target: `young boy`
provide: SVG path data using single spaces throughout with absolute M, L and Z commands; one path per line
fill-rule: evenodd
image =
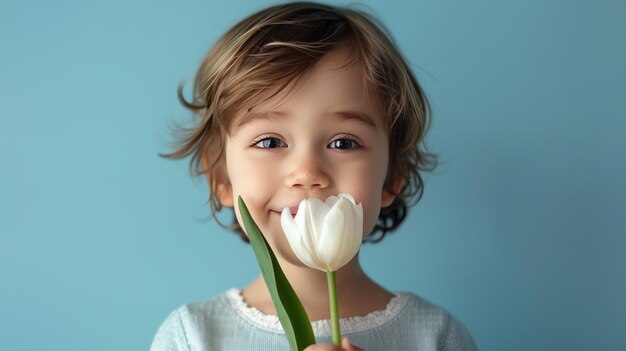
M 427 101 L 412 73 L 391 41 L 374 21 L 360 12 L 312 3 L 293 3 L 271 7 L 252 15 L 236 25 L 220 39 L 204 61 L 197 74 L 193 102 L 182 101 L 200 117 L 197 127 L 188 131 L 181 148 L 168 157 L 179 158 L 193 153 L 192 161 L 208 179 L 211 191 L 211 208 L 214 213 L 225 207 L 234 209 L 236 230 L 245 239 L 236 202 L 239 195 L 244 198 L 253 218 L 265 236 L 311 320 L 318 343 L 306 350 L 358 350 L 345 340 L 341 348 L 323 343 L 330 343 L 329 309 L 325 274 L 301 263 L 290 248 L 280 226 L 280 213 L 284 207 L 295 208 L 302 199 L 314 197 L 322 199 L 341 193 L 351 194 L 358 203 L 363 203 L 364 241 L 378 241 L 404 219 L 409 198 L 419 199 L 423 189 L 420 171 L 434 169 L 435 157 L 419 148 L 428 127 Z M 447 311 L 411 293 L 392 293 L 375 282 L 362 271 L 358 256 L 337 272 L 338 297 L 342 332 L 353 343 L 367 350 L 473 350 L 477 347 L 467 329 Z M 264 279 L 260 276 L 243 290 L 233 289 L 211 300 L 183 306 L 172 313 L 157 331 L 152 350 L 288 350 L 288 343 L 276 316 Z

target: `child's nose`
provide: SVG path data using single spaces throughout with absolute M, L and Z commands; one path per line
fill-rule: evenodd
M 299 167 L 286 177 L 285 184 L 289 187 L 300 187 L 306 189 L 316 188 L 323 189 L 328 187 L 330 182 L 330 178 L 317 167 Z

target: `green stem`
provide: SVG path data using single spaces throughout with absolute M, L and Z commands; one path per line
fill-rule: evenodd
M 341 339 L 338 308 L 337 296 L 336 281 L 335 272 L 326 272 L 327 274 L 328 290 L 329 294 L 330 314 L 331 318 L 332 336 L 333 344 L 338 345 L 338 347 L 341 343 Z

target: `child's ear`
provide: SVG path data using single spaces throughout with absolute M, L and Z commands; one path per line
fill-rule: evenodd
M 223 207 L 234 207 L 234 202 L 233 197 L 232 188 L 225 174 L 226 170 L 221 167 L 215 172 L 214 180 L 210 173 L 207 172 L 206 175 L 210 191 L 214 193 Z M 203 168 L 207 171 L 209 163 L 207 158 L 202 158 Z
M 391 205 L 407 182 L 405 177 L 398 175 L 393 176 L 395 179 L 392 186 L 393 188 L 393 193 L 389 192 L 385 187 L 383 187 L 381 201 L 381 208 L 387 207 Z

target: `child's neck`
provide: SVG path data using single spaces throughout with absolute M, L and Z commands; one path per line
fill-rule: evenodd
M 358 256 L 336 273 L 338 302 L 340 318 L 359 316 L 364 316 L 373 311 L 384 310 L 393 295 L 368 277 L 361 269 Z M 311 321 L 329 319 L 329 309 L 327 280 L 326 273 L 314 269 L 295 266 L 285 262 L 280 262 L 281 267 L 302 303 Z M 242 294 L 245 301 L 249 306 L 253 307 L 266 314 L 276 314 L 269 292 L 262 277 L 261 275 L 243 290 Z

